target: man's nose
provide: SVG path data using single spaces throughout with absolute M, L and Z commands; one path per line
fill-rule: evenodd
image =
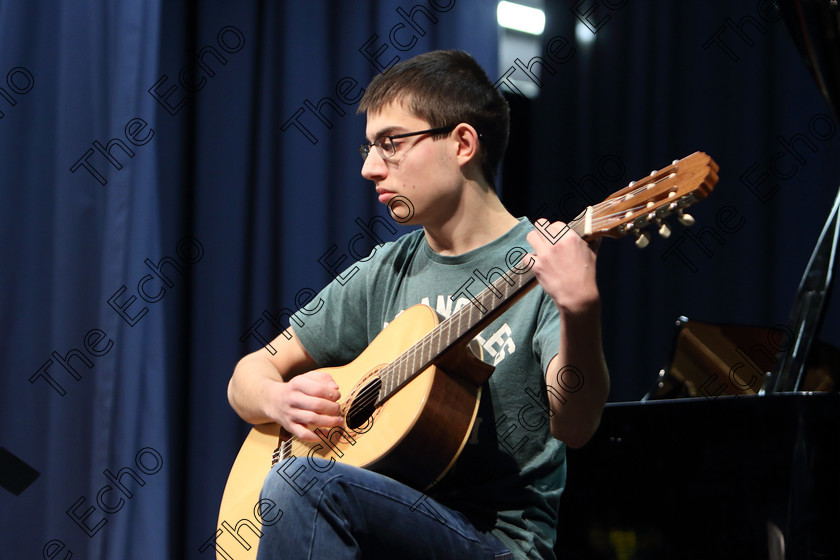
M 378 149 L 374 147 L 372 147 L 364 161 L 361 171 L 363 177 L 369 180 L 375 180 L 380 179 L 387 175 L 387 166 Z

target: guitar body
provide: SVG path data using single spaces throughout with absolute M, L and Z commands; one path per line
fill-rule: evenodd
M 494 369 L 462 346 L 447 354 L 441 361 L 447 369 L 456 368 L 460 375 L 451 375 L 436 365 L 429 366 L 373 411 L 365 421 L 356 427 L 350 421 L 346 429 L 318 430 L 324 441 L 314 443 L 297 441 L 293 442 L 291 455 L 311 463 L 301 463 L 308 468 L 313 464 L 323 473 L 332 460 L 381 473 L 419 489 L 427 488 L 442 477 L 454 463 L 468 439 L 477 413 L 482 383 Z M 403 312 L 388 325 L 355 360 L 346 366 L 320 369 L 331 374 L 340 389 L 342 409 L 345 413 L 367 397 L 380 369 L 394 360 L 439 324 L 439 317 L 432 308 L 417 304 Z M 259 527 L 258 503 L 261 487 L 272 466 L 272 457 L 283 431 L 278 424 L 264 424 L 253 428 L 241 448 L 226 484 L 219 515 L 219 527 L 234 527 L 244 518 Z M 252 560 L 256 558 L 257 545 L 246 550 L 241 537 L 250 537 L 252 532 L 244 531 L 238 539 L 228 535 L 226 555 L 236 546 L 235 560 Z M 225 558 L 219 551 L 218 558 Z

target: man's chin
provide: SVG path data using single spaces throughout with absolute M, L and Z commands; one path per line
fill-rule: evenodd
M 401 225 L 416 225 L 417 219 L 414 206 L 408 198 L 399 195 L 390 199 L 387 205 L 391 218 Z

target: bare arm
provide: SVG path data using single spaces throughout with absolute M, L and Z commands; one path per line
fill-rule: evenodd
M 308 441 L 318 441 L 317 437 L 312 430 L 316 427 L 340 426 L 343 422 L 337 401 L 340 397 L 338 386 L 329 374 L 311 369 L 318 366 L 305 349 L 291 327 L 284 332 L 292 334 L 289 340 L 282 333 L 270 345 L 277 351 L 273 354 L 264 347 L 243 357 L 235 368 L 228 387 L 228 399 L 235 412 L 247 422 L 254 424 L 273 422 L 278 423 L 297 438 Z
M 588 315 L 571 317 L 561 315 L 561 336 L 559 352 L 552 360 L 546 372 L 546 381 L 549 397 L 549 403 L 552 411 L 551 428 L 554 437 L 563 441 L 569 446 L 575 448 L 583 446 L 593 435 L 599 424 L 602 410 L 609 392 L 609 377 L 601 346 L 599 310 L 593 309 Z
M 549 236 L 536 232 L 528 233 L 528 240 L 536 252 L 533 269 L 542 287 L 558 307 L 561 325 L 558 353 L 551 361 L 546 372 L 546 382 L 551 410 L 551 430 L 553 435 L 571 447 L 580 447 L 588 441 L 597 429 L 609 389 L 609 378 L 601 342 L 600 299 L 595 276 L 596 250 L 571 231 L 557 239 L 565 224 L 558 222 L 549 225 L 545 222 L 538 222 L 537 228 L 548 228 Z

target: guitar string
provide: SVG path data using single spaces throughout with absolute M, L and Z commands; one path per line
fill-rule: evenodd
M 593 206 L 592 208 L 600 211 L 607 207 L 616 205 L 625 201 L 627 196 L 636 196 L 642 191 L 653 187 L 659 183 L 669 178 L 669 175 L 659 180 L 652 183 L 647 183 L 640 188 L 633 191 L 615 200 L 611 199 Z M 591 226 L 600 226 L 606 223 L 614 220 L 629 213 L 633 214 L 646 208 L 642 206 L 638 205 L 619 212 L 615 212 L 611 214 L 602 214 L 592 218 Z M 577 224 L 585 220 L 585 215 L 570 222 L 570 226 L 573 223 Z M 676 202 L 679 197 L 675 197 L 673 202 Z
M 422 358 L 424 347 L 435 338 L 441 339 L 445 328 L 451 337 L 452 325 L 458 324 L 457 333 L 461 334 L 461 321 L 466 315 L 468 325 L 476 308 L 475 305 L 467 305 L 456 311 L 450 321 L 440 323 L 410 348 L 390 363 L 377 372 L 380 380 L 380 391 L 369 391 L 370 383 L 358 387 L 358 392 L 354 391 L 344 400 L 340 404 L 344 407 L 351 403 L 358 408 L 363 409 L 373 403 L 379 398 L 382 388 L 388 393 L 392 390 L 390 386 L 395 378 L 399 379 L 396 385 L 407 380 L 401 374 L 408 362 L 415 363 L 418 357 Z M 311 449 L 306 443 L 292 437 L 281 444 L 281 453 L 289 452 L 288 456 L 299 456 L 302 451 Z M 506 282 L 501 277 L 493 283 L 495 287 L 503 296 L 502 301 L 506 298 L 512 286 Z M 488 288 L 475 297 L 479 303 L 486 304 L 487 295 L 496 295 Z M 624 201 L 605 201 L 597 205 L 598 210 Z M 569 223 L 572 228 L 580 223 L 582 219 Z M 643 186 L 632 192 L 640 192 L 650 187 Z M 353 400 L 354 393 L 358 395 L 364 395 L 361 399 Z M 326 434 L 328 441 L 332 441 L 330 437 L 332 430 Z M 513 288 L 518 288 L 521 283 L 515 282 Z M 415 366 L 408 371 L 419 369 Z M 620 215 L 627 212 L 623 212 L 615 215 Z M 347 408 L 345 414 L 351 409 Z
M 386 385 L 396 377 L 401 377 L 402 362 L 406 362 L 410 359 L 413 363 L 417 354 L 423 352 L 423 347 L 435 337 L 442 338 L 442 332 L 445 328 L 451 332 L 454 322 L 460 323 L 464 315 L 460 310 L 468 308 L 467 314 L 470 320 L 475 307 L 467 305 L 453 313 L 452 321 L 448 320 L 438 324 L 428 333 L 410 348 L 399 356 L 392 362 L 379 370 L 380 391 L 371 392 L 358 401 L 361 405 L 357 408 L 363 408 L 375 402 L 379 397 L 382 387 L 386 387 L 386 393 L 390 393 L 395 388 L 391 388 Z M 655 181 L 646 183 L 620 197 L 603 201 L 593 206 L 593 211 L 601 212 L 612 206 L 617 205 L 655 186 L 671 177 L 672 172 Z M 611 214 L 598 216 L 591 221 L 592 225 L 605 223 L 625 214 L 638 212 L 643 207 L 639 205 L 635 207 Z M 305 442 L 300 442 L 292 435 L 288 440 L 281 443 L 280 448 L 286 447 L 291 456 L 296 456 L 296 452 L 303 448 L 308 448 Z M 500 293 L 504 287 L 503 301 L 512 286 L 505 281 L 501 287 L 495 285 L 504 279 L 500 278 L 492 284 Z M 569 222 L 569 226 L 573 229 L 578 225 L 585 222 L 585 215 Z M 495 294 L 489 287 L 481 292 L 476 299 L 483 295 Z M 365 393 L 370 384 L 368 383 L 359 388 L 359 394 Z M 350 396 L 340 404 L 346 405 L 351 402 Z M 407 379 L 400 379 L 400 383 L 405 382 Z M 416 366 L 408 369 L 417 370 Z
M 412 365 L 408 368 L 408 372 L 416 371 L 419 367 L 415 364 L 417 355 L 423 353 L 423 347 L 430 343 L 432 338 L 443 338 L 443 331 L 448 330 L 451 339 L 452 324 L 458 324 L 456 339 L 463 335 L 461 322 L 466 316 L 468 326 L 474 322 L 472 316 L 477 307 L 469 305 L 461 308 L 452 314 L 449 320 L 440 323 L 410 348 L 378 372 L 380 379 L 387 377 L 389 381 L 395 376 L 401 378 L 400 370 L 404 370 L 404 362 L 411 360 Z M 289 452 L 288 456 L 299 456 L 301 451 L 309 448 L 306 442 L 302 442 L 292 436 L 279 446 L 281 453 Z M 501 301 L 507 300 L 510 290 L 519 290 L 524 283 L 520 279 L 511 286 L 501 277 L 492 283 L 502 294 Z M 491 303 L 486 300 L 494 293 L 488 288 L 479 293 L 476 299 L 480 299 L 479 303 Z M 380 396 L 374 393 L 362 398 L 359 402 L 363 403 L 360 409 L 374 402 Z M 349 397 L 340 404 L 345 405 L 353 400 Z M 359 393 L 363 393 L 368 384 L 360 388 Z M 382 381 L 383 387 L 388 381 Z M 331 441 L 328 433 L 327 438 Z
M 398 372 L 402 363 L 408 359 L 408 354 L 416 354 L 419 346 L 432 334 L 439 329 L 436 327 L 413 346 L 379 371 L 380 382 L 381 382 L 380 388 L 388 382 L 381 378 L 386 377 L 389 381 L 393 376 L 393 372 Z M 309 448 L 306 443 L 298 441 L 297 438 L 292 437 L 284 443 L 290 456 L 295 456 L 299 455 L 301 450 Z M 359 400 L 359 408 L 364 408 L 375 401 L 379 396 L 377 391 L 368 395 Z M 358 404 L 351 399 L 356 391 L 351 391 L 350 395 L 340 403 L 343 407 L 351 403 Z M 358 393 L 360 394 L 364 393 L 369 384 L 367 383 L 360 387 Z M 331 441 L 329 431 L 326 438 Z
M 629 198 L 636 196 L 642 192 L 649 189 L 670 178 L 674 174 L 664 171 L 657 172 L 664 175 L 655 181 L 641 184 L 635 189 L 619 198 L 607 200 L 593 206 L 594 211 L 601 212 L 610 207 L 624 202 Z M 417 352 L 408 351 L 396 359 L 390 365 L 396 367 L 391 369 L 387 366 L 378 372 L 381 382 L 380 391 L 383 386 L 387 395 L 393 390 L 387 383 L 393 379 L 393 373 L 399 373 L 400 367 L 399 362 L 407 360 L 410 356 L 412 359 Z M 592 225 L 598 225 L 613 220 L 619 216 L 637 212 L 644 207 L 640 205 L 620 212 L 604 216 L 600 215 L 592 220 Z M 436 334 L 441 331 L 437 326 L 414 346 L 420 347 L 431 339 Z M 370 405 L 380 395 L 373 393 L 358 401 L 361 407 Z M 577 230 L 576 226 L 585 220 L 585 215 L 569 223 L 571 228 Z M 360 390 L 362 394 L 366 385 Z M 389 371 L 396 368 L 396 372 Z
M 400 362 L 405 362 L 409 359 L 408 355 L 419 353 L 415 349 L 420 347 L 422 352 L 422 342 L 429 338 L 429 335 L 441 330 L 439 325 L 425 336 L 416 344 L 411 348 L 399 356 L 390 364 L 378 371 L 382 387 L 388 382 L 382 381 L 382 377 L 392 378 L 394 373 L 398 373 L 401 368 Z M 288 451 L 290 456 L 298 456 L 302 453 L 300 452 L 310 448 L 305 442 L 300 442 L 296 438 L 292 437 L 285 442 L 287 448 L 283 451 Z M 378 392 L 374 392 L 359 400 L 361 404 L 358 408 L 363 408 L 371 404 L 379 397 Z M 353 391 L 341 404 L 344 406 L 352 402 Z M 366 384 L 359 389 L 359 394 L 364 393 L 369 384 Z M 327 437 L 328 441 L 332 442 L 328 431 Z
M 460 310 L 467 309 L 466 316 L 470 319 L 476 308 L 474 305 L 467 305 L 454 313 L 451 321 L 445 321 L 439 324 L 422 338 L 413 346 L 379 371 L 380 385 L 380 391 L 371 391 L 360 399 L 354 402 L 352 398 L 354 391 L 341 403 L 342 407 L 352 403 L 358 408 L 363 409 L 373 403 L 379 398 L 382 388 L 386 387 L 386 393 L 390 393 L 394 389 L 390 386 L 395 377 L 399 379 L 395 386 L 406 380 L 400 373 L 408 361 L 415 362 L 418 355 L 422 356 L 424 346 L 435 338 L 442 339 L 444 328 L 448 330 L 451 337 L 452 324 L 458 323 L 459 328 L 456 332 L 461 333 L 460 323 L 466 314 Z M 305 442 L 298 441 L 297 438 L 291 437 L 280 445 L 293 456 L 299 455 L 302 450 L 309 449 Z M 624 195 L 616 200 L 608 200 L 593 206 L 593 210 L 600 212 L 609 207 L 624 202 L 628 195 Z M 512 286 L 500 278 L 492 284 L 503 283 L 495 288 L 500 292 L 504 289 L 503 298 Z M 664 179 L 643 185 L 627 194 L 635 196 Z M 607 222 L 611 217 L 600 217 L 592 220 L 592 224 Z M 582 217 L 569 223 L 570 227 L 574 228 L 586 219 Z M 360 386 L 357 394 L 361 395 L 367 391 L 370 383 Z M 487 288 L 475 298 L 482 304 L 488 302 L 479 300 L 483 292 L 489 292 L 485 296 L 489 295 L 493 292 Z M 611 215 L 616 216 L 624 215 L 628 210 Z M 416 366 L 410 369 L 417 370 Z M 330 431 L 327 435 L 329 441 Z
M 606 208 L 625 202 L 630 198 L 636 197 L 644 191 L 656 186 L 660 183 L 670 178 L 670 174 L 655 181 L 643 184 L 628 193 L 619 197 L 611 198 L 603 201 L 593 206 L 593 209 L 597 208 L 600 209 Z M 600 219 L 603 216 L 599 216 Z
M 425 347 L 430 346 L 434 348 L 440 347 L 441 339 L 446 338 L 448 347 L 454 342 L 452 335 L 452 327 L 457 324 L 455 340 L 464 334 L 462 323 L 465 318 L 467 325 L 472 325 L 473 321 L 472 315 L 476 308 L 472 306 L 465 306 L 468 311 L 457 310 L 450 319 L 440 323 L 410 348 L 388 365 L 378 372 L 386 396 L 393 391 L 392 383 L 397 379 L 396 385 L 406 381 L 415 375 L 404 376 L 403 372 L 410 374 L 422 368 L 416 364 L 419 358 L 421 363 L 430 362 L 434 356 L 424 356 Z M 521 283 L 508 284 L 502 277 L 492 284 L 501 295 L 500 301 L 507 300 L 509 290 L 521 288 Z M 379 398 L 379 394 L 371 393 L 358 401 L 363 407 L 372 403 L 375 399 Z M 485 304 L 492 291 L 486 290 L 474 297 L 481 304 Z

